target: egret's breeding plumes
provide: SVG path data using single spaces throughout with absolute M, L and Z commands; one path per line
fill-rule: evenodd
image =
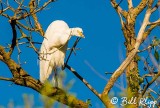
M 56 78 L 57 70 L 60 67 L 64 66 L 64 60 L 68 44 L 69 39 L 73 36 L 83 37 L 84 39 L 83 31 L 82 29 L 77 27 L 75 28 L 69 28 L 69 27 L 64 21 L 58 20 L 53 22 L 48 26 L 48 27 L 45 33 L 44 39 L 41 46 L 40 53 L 40 57 L 39 55 L 40 61 L 40 81 L 44 83 L 48 78 L 52 72 L 53 71 L 54 71 L 55 81 L 55 86 L 58 86 L 58 83 Z

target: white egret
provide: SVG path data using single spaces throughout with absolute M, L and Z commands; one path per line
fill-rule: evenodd
M 55 86 L 58 86 L 57 77 L 56 78 L 57 73 L 57 69 L 60 67 L 64 66 L 64 60 L 68 44 L 68 42 L 71 37 L 72 36 L 76 36 L 84 38 L 83 31 L 82 29 L 77 27 L 75 28 L 69 28 L 69 27 L 64 21 L 60 20 L 55 20 L 57 21 L 53 21 L 48 27 L 45 33 L 44 37 L 45 37 L 42 43 L 40 50 L 40 81 L 44 83 L 48 78 L 51 74 L 53 70 L 54 71 L 55 81 Z

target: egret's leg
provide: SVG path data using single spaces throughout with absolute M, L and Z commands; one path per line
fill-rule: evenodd
M 58 87 L 58 80 L 57 73 L 57 69 L 54 69 L 54 75 L 55 87 Z

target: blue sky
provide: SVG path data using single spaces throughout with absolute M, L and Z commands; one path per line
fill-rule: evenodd
M 81 50 L 77 51 L 76 56 L 72 55 L 70 59 L 68 64 L 71 66 L 92 85 L 97 91 L 101 93 L 103 89 L 107 82 L 106 80 L 111 76 L 109 75 L 105 75 L 105 72 L 111 72 L 115 71 L 122 61 L 125 56 L 124 40 L 118 16 L 108 0 L 91 0 L 93 1 L 85 0 L 59 0 L 53 3 L 47 7 L 44 11 L 38 13 L 38 17 L 41 24 L 44 30 L 46 30 L 48 26 L 52 21 L 57 20 L 63 20 L 67 22 L 70 27 L 81 27 L 83 30 L 86 38 L 81 40 L 77 47 L 81 48 Z M 34 95 L 34 101 L 35 106 L 41 105 L 41 101 L 40 96 L 38 93 L 31 89 L 15 85 L 9 82 L 4 81 L 0 81 L 0 101 L 0 105 L 6 106 L 10 100 L 14 101 L 15 105 L 23 105 L 22 94 L 30 94 Z M 69 81 L 74 79 L 75 82 L 72 87 L 70 91 L 76 95 L 80 99 L 84 101 L 87 99 L 91 99 L 91 102 L 94 108 L 98 107 L 102 108 L 102 104 L 98 98 L 78 79 L 70 72 L 66 68 L 66 83 Z M 37 65 L 37 56 L 32 49 L 28 48 L 27 49 L 26 45 L 20 47 L 22 51 L 21 58 L 21 63 L 25 62 L 27 63 L 21 66 L 32 76 L 37 79 L 39 78 L 39 65 Z M 11 42 L 11 30 L 10 26 L 4 18 L 0 16 L 0 20 L 3 20 L 0 25 L 0 44 L 5 45 Z M 11 73 L 4 64 L 0 62 L 0 76 L 11 77 Z M 37 34 L 33 33 L 33 40 L 35 41 L 42 42 L 43 38 Z M 12 58 L 17 62 L 17 50 L 15 50 Z M 74 36 L 69 43 L 71 47 L 76 38 Z M 124 83 L 119 80 L 116 84 L 120 84 Z M 113 90 L 120 91 L 116 86 Z M 124 6 L 127 4 L 123 3 L 121 4 Z M 138 23 L 141 21 L 139 19 Z M 41 46 L 36 46 L 39 48 Z M 11 4 L 14 2 L 10 2 Z M 123 77 L 119 78 L 122 79 Z

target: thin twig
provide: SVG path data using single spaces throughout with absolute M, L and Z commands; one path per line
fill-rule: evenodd
M 65 61 L 64 70 L 68 62 L 70 57 L 76 46 L 80 40 L 82 38 L 78 37 L 72 47 L 68 57 L 67 58 L 66 63 Z
M 160 70 L 153 78 L 144 88 L 141 94 L 142 97 L 145 93 L 147 89 L 151 84 L 155 82 L 160 75 Z
M 75 70 L 67 64 L 66 63 L 66 68 L 67 68 L 79 79 L 93 92 L 101 101 L 101 96 L 89 83 L 80 75 L 75 71 L 77 70 Z
M 27 39 L 29 42 L 31 46 L 37 54 L 38 56 L 39 54 L 39 52 L 32 42 L 30 38 L 27 38 Z
M 36 13 L 42 10 L 52 2 L 55 2 L 57 0 L 48 0 L 48 1 L 44 3 L 44 5 L 40 7 L 40 8 L 35 11 L 35 13 Z
M 160 24 L 160 17 L 158 20 L 154 22 L 150 22 L 148 25 Z
M 128 2 L 128 7 L 129 9 L 133 7 L 133 5 L 132 0 L 127 0 Z
M 92 65 L 86 60 L 84 61 L 87 66 L 97 75 L 95 76 L 98 76 L 108 82 L 109 78 L 108 80 L 104 75 L 102 75 L 96 71 Z M 124 91 L 125 90 L 119 83 L 115 83 L 115 86 L 121 90 Z M 114 74 L 112 73 L 104 73 L 107 74 Z
M 11 78 L 0 77 L 0 80 L 11 81 L 15 81 L 13 80 L 15 79 Z
M 152 13 L 157 10 L 160 5 L 160 0 L 158 0 L 157 4 L 152 8 L 151 13 Z
M 41 35 L 42 36 L 44 36 L 44 32 L 41 25 L 38 20 L 38 18 L 36 14 L 36 12 L 34 12 L 36 8 L 35 3 L 36 5 L 35 1 L 36 2 L 35 0 L 31 0 L 29 3 L 30 12 L 32 17 L 33 18 L 35 27 Z M 52 0 L 52 1 L 53 1 L 54 0 Z
M 29 31 L 35 31 L 35 29 L 33 28 L 28 27 L 24 25 L 18 21 L 16 23 L 20 26 Z
M 143 52 L 147 50 L 148 50 L 154 46 L 152 44 L 148 46 L 148 47 L 141 50 L 138 50 L 138 53 Z
M 114 0 L 110 0 L 111 3 L 114 8 L 117 12 L 122 14 L 124 18 L 125 17 L 126 19 L 127 15 L 127 12 L 126 11 L 122 11 L 124 10 L 119 6 L 123 0 L 122 0 L 118 3 Z
M 21 51 L 19 47 L 19 46 L 18 42 L 16 45 L 18 50 L 18 57 L 17 58 L 19 65 L 21 65 L 20 58 Z

